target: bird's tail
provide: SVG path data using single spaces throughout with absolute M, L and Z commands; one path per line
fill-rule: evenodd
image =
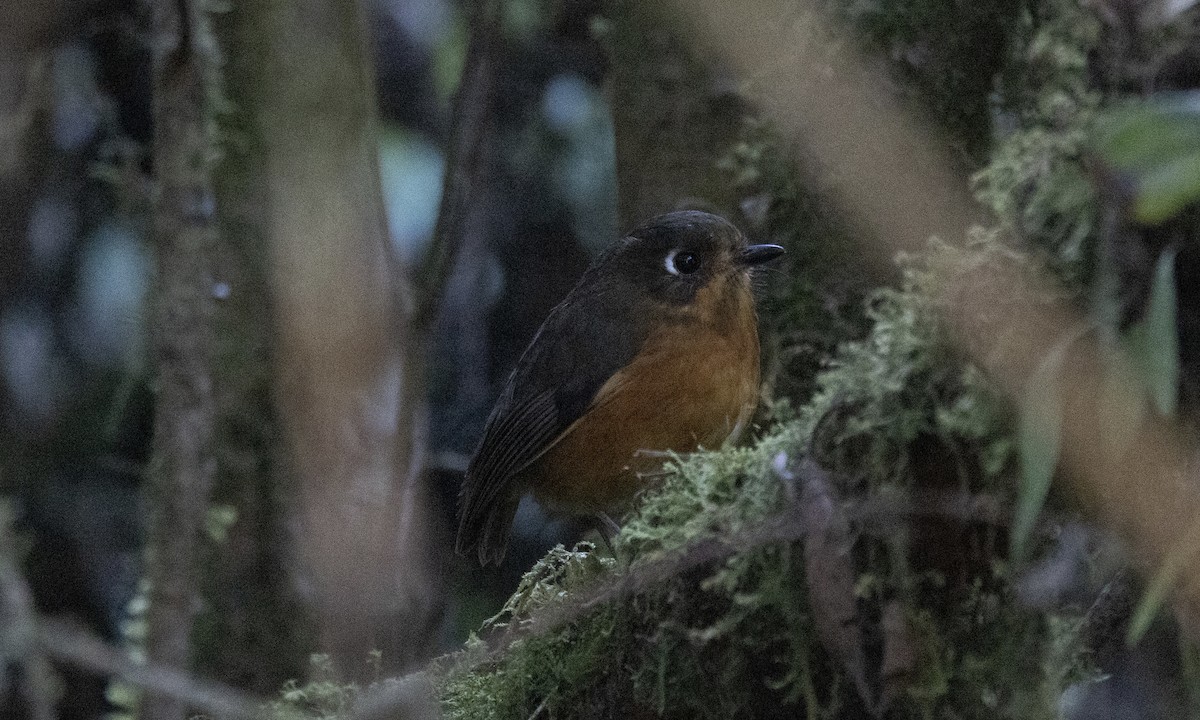
M 501 564 L 505 556 L 512 525 L 519 499 L 514 498 L 498 501 L 485 511 L 465 507 L 461 514 L 456 543 L 456 552 L 460 555 L 466 557 L 476 554 L 481 565 Z

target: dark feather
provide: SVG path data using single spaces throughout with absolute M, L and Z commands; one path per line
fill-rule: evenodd
M 456 549 L 461 555 L 477 552 L 482 563 L 501 561 L 517 501 L 523 489 L 514 484 L 518 475 L 538 459 L 588 409 L 600 388 L 635 357 L 647 334 L 637 319 L 640 304 L 617 284 L 610 283 L 604 288 L 595 288 L 589 273 L 564 301 L 554 309 L 519 362 L 489 418 L 483 437 L 468 467 L 460 500 L 459 528 Z

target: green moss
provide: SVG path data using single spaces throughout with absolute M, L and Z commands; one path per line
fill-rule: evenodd
M 579 706 L 606 678 L 601 669 L 620 665 L 622 653 L 629 640 L 618 641 L 627 634 L 613 607 L 607 605 L 554 632 L 516 641 L 500 659 L 486 660 L 487 646 L 473 636 L 442 679 L 440 693 L 447 718 L 478 720 L 533 716 L 539 705 L 553 713 L 556 708 Z M 572 551 L 557 546 L 525 575 L 518 589 L 500 613 L 485 624 L 485 628 L 496 630 L 529 624 L 533 612 L 570 602 L 573 594 L 612 569 L 613 560 L 600 560 L 589 543 L 583 543 Z
M 616 540 L 618 553 L 638 558 L 680 547 L 691 540 L 708 535 L 727 535 L 741 530 L 746 523 L 758 521 L 777 508 L 781 498 L 779 481 L 770 472 L 771 451 L 782 444 L 778 434 L 769 442 L 761 443 L 754 448 L 736 448 L 718 452 L 698 453 L 668 464 L 669 473 L 660 490 L 647 496 L 635 516 L 628 520 Z
M 1098 216 L 1095 193 L 1083 159 L 1102 97 L 1087 82 L 1088 53 L 1098 42 L 1099 24 L 1093 15 L 1075 3 L 1059 1 L 1023 16 L 1006 72 L 1000 75 L 1004 117 L 1015 126 L 997 141 L 990 163 L 972 178 L 978 200 L 991 211 L 1002 228 L 1013 236 L 1045 250 L 1049 267 L 1074 286 L 1091 281 Z
M 755 241 L 780 243 L 789 253 L 761 277 L 758 302 L 765 358 L 764 381 L 775 401 L 767 418 L 779 421 L 812 394 L 817 373 L 840 341 L 863 334 L 866 325 L 861 303 L 872 281 L 856 268 L 856 237 L 830 193 L 813 175 L 807 177 L 798 157 L 794 157 L 771 125 L 750 117 L 743 125 L 739 139 L 718 164 L 735 190 Z
M 344 717 L 349 714 L 360 692 L 358 684 L 339 681 L 336 676 L 331 659 L 326 655 L 315 654 L 310 657 L 310 681 L 302 685 L 294 681 L 287 683 L 281 691 L 279 699 L 269 704 L 266 715 L 281 719 L 299 716 L 299 712 L 322 720 L 331 720 Z

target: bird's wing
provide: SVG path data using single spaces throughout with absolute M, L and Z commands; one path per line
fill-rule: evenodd
M 645 335 L 625 307 L 627 303 L 606 302 L 604 298 L 573 298 L 559 306 L 545 322 L 513 372 L 486 425 L 482 439 L 468 467 L 460 499 L 458 551 L 464 554 L 478 548 L 481 560 L 501 557 L 519 492 L 513 485 L 514 478 L 554 445 L 591 406 L 601 388 L 636 355 Z

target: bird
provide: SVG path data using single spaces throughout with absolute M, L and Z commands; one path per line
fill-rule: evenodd
M 612 518 L 628 510 L 637 494 L 660 474 L 664 455 L 716 447 L 739 435 L 759 403 L 760 352 L 751 274 L 756 267 L 785 253 L 779 244 L 753 244 L 728 220 L 705 211 L 675 211 L 646 220 L 602 252 L 542 324 L 508 378 L 467 467 L 460 495 L 456 552 L 463 556 L 476 555 L 481 565 L 503 562 L 517 504 L 528 491 L 552 514 L 586 517 L 597 523 L 606 542 L 617 527 Z

